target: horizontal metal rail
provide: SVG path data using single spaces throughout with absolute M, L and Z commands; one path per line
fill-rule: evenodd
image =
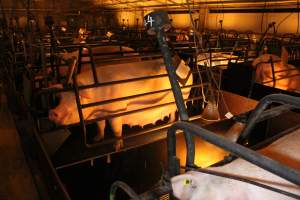
M 94 60 L 95 60 L 94 63 L 96 64 L 100 63 L 98 64 L 108 63 L 115 60 L 119 60 L 118 59 L 123 61 L 129 60 L 133 58 L 141 58 L 142 60 L 148 58 L 161 57 L 162 55 L 158 53 L 156 54 L 152 54 L 132 55 L 124 57 L 125 56 L 120 56 L 105 58 L 99 58 L 95 57 Z M 66 67 L 70 65 L 66 64 L 62 63 L 63 64 L 46 65 L 47 68 L 54 67 Z M 91 64 L 91 62 L 89 61 L 83 61 L 85 62 L 81 62 L 81 64 Z M 98 66 L 95 68 L 101 67 L 103 66 Z M 37 69 L 39 69 L 39 67 L 34 67 Z
M 57 166 L 55 166 L 55 169 L 59 170 L 64 168 L 69 167 L 83 163 L 88 162 L 92 160 L 98 159 L 107 156 L 112 155 L 116 153 L 124 152 L 137 147 L 141 145 L 136 145 L 138 146 L 131 146 L 120 149 L 120 151 L 118 152 L 110 152 L 108 153 L 91 156 L 87 158 L 76 161 L 75 161 Z M 141 136 L 162 130 L 163 129 L 169 128 L 173 123 L 169 123 L 167 124 L 161 125 L 145 130 L 139 131 L 139 132 L 128 135 L 125 135 L 121 137 L 124 141 L 125 140 L 136 137 Z M 114 138 L 110 138 L 112 139 L 106 139 L 96 144 L 95 146 L 99 146 L 107 144 L 112 144 L 118 139 Z
M 286 79 L 294 77 L 300 76 L 300 72 L 299 74 L 295 74 L 287 76 L 286 76 L 279 78 L 275 78 L 275 81 Z M 274 82 L 273 80 L 269 80 L 271 81 L 265 81 L 261 83 L 264 84 Z
M 85 120 L 86 125 L 87 124 L 89 124 L 102 120 L 104 120 L 110 117 L 119 117 L 123 115 L 135 113 L 133 112 L 140 112 L 151 109 L 170 105 L 175 103 L 174 101 L 163 104 L 161 104 L 153 106 L 149 106 L 145 108 L 124 112 L 120 112 L 116 114 L 112 115 L 107 115 L 103 117 L 94 118 L 89 120 Z M 80 123 L 73 123 L 75 124 L 71 124 L 64 126 L 56 126 L 56 127 L 49 130 L 40 131 L 40 133 L 44 134 L 52 131 L 61 129 L 65 128 L 69 128 L 74 127 L 80 125 Z M 204 98 L 201 96 L 197 96 L 195 97 L 184 99 L 185 102 L 195 101 L 196 100 L 200 100 Z M 189 119 L 194 120 L 201 118 L 200 116 L 194 116 Z M 91 105 L 94 106 L 96 105 Z M 189 87 L 188 85 L 187 87 Z
M 109 115 L 102 117 L 97 118 L 90 120 L 86 120 L 86 123 L 92 123 L 101 120 L 105 119 L 110 118 L 118 117 L 131 114 L 138 112 L 141 112 L 157 108 L 167 106 L 174 104 L 175 104 L 175 101 L 173 101 L 171 102 L 165 103 L 153 106 L 140 109 L 138 109 L 130 111 L 120 113 L 111 115 Z M 184 99 L 184 102 L 197 100 L 204 99 L 201 97 L 192 97 L 194 98 Z
M 300 108 L 300 98 L 288 95 L 282 94 L 272 94 L 267 96 L 262 99 L 251 113 L 247 121 L 246 127 L 244 128 L 239 137 L 237 141 L 237 143 L 241 144 L 245 143 L 255 125 L 262 116 L 263 111 L 272 103 L 278 103 L 289 106 L 295 108 Z
M 120 112 L 116 114 L 107 115 L 102 117 L 99 117 L 88 120 L 84 120 L 85 123 L 88 124 L 94 123 L 98 121 L 104 120 L 108 118 L 120 117 L 126 115 L 132 114 L 136 112 L 141 112 L 157 108 L 167 106 L 174 104 L 175 104 L 175 101 L 171 101 L 173 102 L 170 102 L 153 106 L 150 106 L 145 108 L 133 110 L 125 112 Z M 58 126 L 54 129 L 56 130 L 65 128 L 69 128 L 74 127 L 79 125 L 81 123 L 73 123 L 75 124 L 71 124 L 64 126 Z M 199 96 L 197 97 L 189 98 L 183 100 L 186 102 L 203 99 L 204 98 Z M 49 131 L 49 130 L 44 131 L 44 133 L 50 132 Z M 52 128 L 51 132 L 53 130 Z
M 197 125 L 186 122 L 176 122 L 168 131 L 167 135 L 168 145 L 168 165 L 170 176 L 172 177 L 179 174 L 179 161 L 176 155 L 176 131 L 181 130 L 186 133 L 188 133 L 201 138 L 206 141 L 234 154 L 235 155 L 244 159 L 255 165 L 256 165 L 289 181 L 297 185 L 300 185 L 300 172 L 294 169 L 290 168 L 256 152 L 236 143 L 234 143 L 220 136 Z M 186 148 L 190 150 L 191 145 L 186 141 Z M 187 167 L 194 166 L 196 164 L 187 162 Z
M 81 90 L 93 88 L 99 87 L 103 87 L 108 86 L 114 84 L 118 84 L 137 81 L 148 79 L 157 78 L 167 77 L 169 75 L 165 74 L 161 74 L 159 75 L 148 76 L 136 78 L 123 80 L 108 82 L 100 83 L 96 84 L 82 85 L 78 86 L 78 89 Z M 46 88 L 41 90 L 36 93 L 36 96 L 38 96 L 45 93 L 58 93 L 62 92 L 73 91 L 73 88 L 68 86 L 65 88 Z M 200 73 L 197 71 L 192 71 L 193 74 L 197 74 Z M 200 72 L 203 73 L 205 73 L 205 70 L 201 70 Z
M 123 97 L 113 99 L 105 100 L 103 101 L 90 103 L 86 104 L 82 104 L 81 107 L 81 108 L 85 108 L 90 107 L 97 106 L 105 104 L 113 103 L 114 102 L 126 100 L 134 98 L 136 98 L 144 96 L 156 94 L 172 91 L 172 90 L 170 87 L 169 89 L 159 90 L 151 92 L 145 93 L 134 95 Z M 205 85 L 209 85 L 207 84 L 198 84 L 194 85 L 189 85 L 181 87 L 181 89 L 191 88 L 198 87 L 203 87 Z

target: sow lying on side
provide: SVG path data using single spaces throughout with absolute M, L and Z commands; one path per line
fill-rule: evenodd
M 187 173 L 173 177 L 171 181 L 172 182 L 173 192 L 176 197 L 182 200 L 260 200 L 284 200 L 293 199 L 293 198 L 250 184 L 230 179 L 194 171 L 191 171 Z M 213 167 L 208 169 L 242 177 L 265 184 L 300 195 L 300 187 L 285 180 L 242 159 L 238 159 L 230 163 L 221 167 Z M 300 170 L 299 161 L 300 163 L 300 129 L 292 133 L 283 137 L 260 151 L 263 154 L 275 160 L 277 160 L 293 168 Z

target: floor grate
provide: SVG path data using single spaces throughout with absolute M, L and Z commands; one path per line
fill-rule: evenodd
M 169 200 L 170 198 L 169 199 L 169 194 L 166 194 L 162 196 L 158 199 L 161 200 Z

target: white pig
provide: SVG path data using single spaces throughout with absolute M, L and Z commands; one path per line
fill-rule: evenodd
M 292 65 L 288 64 L 288 53 L 285 48 L 282 48 L 281 58 L 275 55 L 269 54 L 264 54 L 257 58 L 253 61 L 252 66 L 257 67 L 256 72 L 256 82 L 262 84 L 266 86 L 273 87 L 283 90 L 294 91 L 292 92 L 299 91 L 300 91 L 300 73 L 299 69 Z M 272 67 L 271 69 L 270 59 L 272 59 L 274 68 L 275 76 L 275 85 L 273 82 Z
M 103 66 L 109 64 L 116 64 L 121 63 L 136 62 L 141 61 L 141 58 L 137 55 L 140 55 L 138 53 L 134 53 L 134 49 L 130 48 L 131 47 L 121 46 L 112 45 L 110 46 L 101 46 L 93 47 L 92 50 L 94 59 L 93 59 L 97 64 L 97 66 Z M 78 69 L 74 69 L 77 65 L 79 53 L 79 50 L 76 50 L 76 51 L 60 53 L 60 57 L 64 60 L 72 60 L 70 65 L 68 66 L 63 66 L 59 67 L 59 70 L 60 76 L 67 76 L 69 80 L 69 77 Z M 86 56 L 81 58 L 81 62 L 88 62 L 90 61 L 89 52 L 87 48 L 83 48 L 82 50 L 82 54 Z M 81 72 L 85 71 L 86 70 L 91 70 L 91 64 L 89 63 L 83 63 L 81 66 Z M 120 54 L 113 54 L 118 52 L 126 52 L 128 53 Z M 96 55 L 98 54 L 103 54 L 101 55 Z M 72 62 L 75 60 L 77 62 Z
M 171 179 L 174 196 L 181 200 L 284 200 L 293 199 L 293 198 L 250 184 L 226 178 L 216 176 L 194 171 L 191 171 L 184 174 L 176 176 Z M 257 181 L 264 184 L 300 195 L 300 187 L 294 184 L 289 182 L 282 178 L 252 164 L 242 159 L 238 159 L 221 167 L 212 167 L 207 169 L 246 178 L 255 181 Z M 284 164 L 299 170 L 300 168 L 299 161 L 300 163 L 300 129 L 292 133 L 281 138 L 275 142 L 259 151 L 263 154 L 275 160 L 278 160 Z
M 147 79 L 124 83 L 108 85 L 102 87 L 80 90 L 80 96 L 81 104 L 103 101 L 123 97 L 146 93 L 170 88 L 169 78 L 166 76 L 164 77 Z M 147 61 L 103 66 L 96 69 L 99 82 L 104 83 L 114 81 L 125 80 L 134 78 L 165 74 L 167 73 L 164 64 L 163 59 L 156 59 Z M 84 119 L 92 119 L 98 117 L 102 117 L 122 112 L 145 108 L 151 106 L 174 101 L 173 92 L 171 91 L 149 95 L 102 105 L 93 107 L 85 108 L 83 111 Z M 170 120 L 175 121 L 176 104 L 156 108 L 119 117 L 107 118 L 117 139 L 116 150 L 118 150 L 124 145 L 120 138 L 122 135 L 122 125 L 127 124 L 131 126 L 138 125 L 143 126 L 147 124 L 154 123 L 158 120 L 170 115 Z M 72 92 L 62 92 L 60 102 L 58 106 L 49 112 L 49 119 L 58 124 L 65 125 L 79 122 L 79 116 L 77 110 L 74 93 Z M 189 68 L 183 61 L 179 62 L 179 59 L 175 59 L 174 63 L 177 68 L 177 75 L 186 80 L 185 85 L 192 85 L 193 78 Z M 86 85 L 93 84 L 93 77 L 91 69 L 78 74 L 76 78 L 79 85 Z M 105 120 L 97 121 L 98 129 L 98 133 L 95 139 L 97 141 L 104 138 Z M 190 87 L 182 90 L 184 99 L 189 97 Z

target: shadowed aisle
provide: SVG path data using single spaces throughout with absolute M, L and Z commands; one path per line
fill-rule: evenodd
M 0 84 L 0 178 L 0 200 L 34 200 L 39 199 L 30 170 L 28 166 L 23 152 L 21 146 L 20 139 L 14 124 L 13 118 L 11 114 L 8 109 L 6 97 L 3 93 L 3 89 Z

